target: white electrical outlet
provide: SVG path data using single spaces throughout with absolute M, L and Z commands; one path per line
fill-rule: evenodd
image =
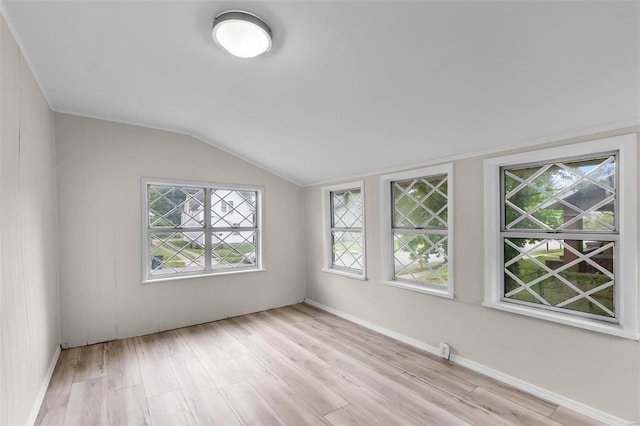
M 449 360 L 450 356 L 450 348 L 449 344 L 441 342 L 439 346 L 440 348 L 442 357 L 448 360 Z

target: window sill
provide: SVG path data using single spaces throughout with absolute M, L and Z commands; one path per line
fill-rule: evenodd
M 445 298 L 450 299 L 454 299 L 454 294 L 450 293 L 448 289 L 442 289 L 430 287 L 426 287 L 418 285 L 396 281 L 382 281 L 382 284 L 390 286 L 408 290 L 427 294 Z
M 367 277 L 364 275 L 335 269 L 327 268 L 322 268 L 321 271 L 350 278 L 356 279 L 364 281 L 367 281 Z
M 575 327 L 634 340 L 640 340 L 640 335 L 636 332 L 626 329 L 619 325 L 605 323 L 600 321 L 566 315 L 559 313 L 530 308 L 505 302 L 497 302 L 485 301 L 482 305 L 486 307 L 535 318 Z
M 239 274 L 258 272 L 263 272 L 267 270 L 263 268 L 257 268 L 255 269 L 249 269 L 230 271 L 224 271 L 212 273 L 202 274 L 185 275 L 179 276 L 169 276 L 165 277 L 142 280 L 140 284 L 149 284 L 181 280 L 199 278 L 206 278 L 218 276 L 234 275 Z

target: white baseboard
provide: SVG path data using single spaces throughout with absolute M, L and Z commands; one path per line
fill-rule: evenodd
M 632 425 L 637 424 L 622 419 L 574 400 L 519 379 L 460 356 L 452 354 L 450 360 L 455 363 L 492 378 L 552 403 L 566 407 L 584 415 L 609 425 Z M 379 326 L 357 317 L 322 304 L 307 298 L 305 302 L 320 309 L 338 316 L 382 334 L 437 356 L 441 356 L 440 349 L 420 341 Z
M 30 414 L 25 425 L 30 426 L 34 425 L 38 415 L 40 409 L 43 402 L 55 369 L 59 357 L 61 352 L 60 346 L 57 346 L 48 369 L 43 380 L 41 387 L 33 406 Z

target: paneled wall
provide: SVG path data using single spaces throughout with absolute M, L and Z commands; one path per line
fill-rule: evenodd
M 56 113 L 55 120 L 59 196 L 61 323 L 63 347 L 72 347 L 166 330 L 299 302 L 304 298 L 304 277 L 302 188 L 189 136 L 134 126 Z M 264 186 L 264 264 L 267 271 L 214 276 L 141 284 L 142 205 L 141 177 L 160 178 Z
M 47 380 L 50 367 L 60 343 L 56 232 L 56 217 L 55 156 L 52 113 L 3 18 L 0 18 L 1 46 L 0 90 L 1 96 L 0 201 L 0 425 L 21 425 L 28 421 L 34 404 Z
M 640 421 L 640 346 L 638 342 L 486 308 L 482 306 L 484 286 L 483 217 L 483 157 L 473 157 L 454 161 L 455 243 L 455 299 L 451 300 L 388 286 L 381 284 L 380 175 L 364 177 L 366 212 L 367 282 L 322 272 L 322 236 L 321 185 L 305 188 L 306 246 L 306 272 L 307 298 L 387 329 L 435 347 L 441 342 L 449 343 L 454 354 L 555 393 L 626 420 L 636 422 Z M 606 134 L 544 145 L 561 145 L 618 134 L 638 133 L 640 129 L 636 127 Z

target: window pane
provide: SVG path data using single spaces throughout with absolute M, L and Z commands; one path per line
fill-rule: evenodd
M 362 201 L 360 189 L 351 189 L 349 190 L 332 192 L 331 194 L 333 211 L 332 212 L 332 226 L 335 227 L 345 228 L 362 227 Z
M 237 227 L 256 227 L 256 211 L 257 191 L 228 190 L 216 189 L 211 191 L 211 226 L 214 228 Z
M 212 235 L 212 269 L 221 269 L 238 268 L 257 265 L 256 260 L 256 232 L 252 231 L 243 231 L 239 232 L 214 232 Z
M 504 298 L 569 310 L 605 317 L 615 318 L 614 291 L 615 287 L 614 272 L 614 241 L 590 241 L 558 239 L 538 239 L 504 238 L 504 275 L 505 281 Z
M 175 227 L 200 227 L 204 226 L 204 188 L 169 186 L 162 186 L 148 185 L 149 226 L 152 228 Z
M 358 270 L 363 270 L 362 251 L 362 232 L 356 232 L 334 231 L 332 234 L 332 246 L 333 260 L 332 262 L 334 266 Z
M 430 284 L 446 287 L 448 282 L 448 235 L 421 234 L 415 233 L 394 233 L 394 249 L 395 279 L 400 279 L 420 284 Z
M 518 169 L 503 169 L 503 178 L 505 203 L 504 208 L 504 228 L 507 229 L 612 231 L 616 229 L 615 218 L 616 164 L 614 155 L 595 159 L 567 162 L 560 162 Z
M 204 245 L 204 232 L 161 232 L 155 231 L 150 234 L 149 247 L 151 270 L 151 275 L 157 275 L 198 271 L 203 271 L 205 266 L 203 245 Z
M 447 228 L 448 215 L 447 202 L 447 187 L 448 183 L 447 174 L 429 177 L 392 182 L 392 197 L 394 204 L 393 227 L 422 228 Z

